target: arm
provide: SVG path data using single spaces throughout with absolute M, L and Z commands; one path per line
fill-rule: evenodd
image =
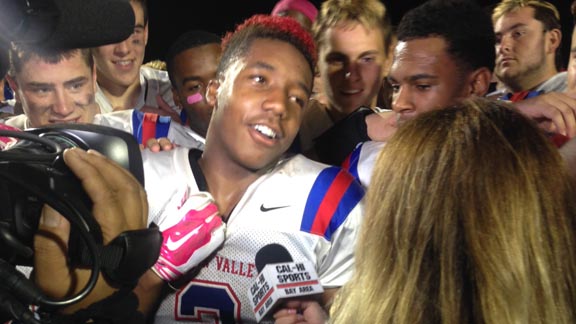
M 367 127 L 367 133 L 369 138 L 374 141 L 385 142 L 397 131 L 396 114 L 392 111 L 384 111 L 384 112 L 372 114 L 366 116 L 365 120 Z
M 162 293 L 166 287 L 166 282 L 163 280 L 151 270 L 148 270 L 140 279 L 137 285 L 134 290 L 139 302 L 138 309 L 147 318 L 151 316 L 156 307 L 158 303 L 161 299 Z
M 576 95 L 568 93 L 550 92 L 528 99 L 523 100 L 513 103 L 513 106 L 521 113 L 537 122 L 539 127 L 548 133 L 557 133 L 572 138 L 576 136 Z
M 361 107 L 342 120 L 335 124 L 319 136 L 314 139 L 314 146 L 315 150 L 318 155 L 318 161 L 332 165 L 341 165 L 344 160 L 357 145 L 359 143 L 369 140 L 367 126 L 367 116 L 374 114 L 374 111 L 366 107 Z

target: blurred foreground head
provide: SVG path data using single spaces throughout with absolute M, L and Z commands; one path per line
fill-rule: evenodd
M 365 322 L 396 323 L 574 323 L 576 319 L 574 304 L 576 298 L 575 281 L 576 265 L 574 192 L 563 161 L 550 142 L 532 122 L 503 103 L 475 97 L 445 109 L 424 113 L 406 123 L 385 146 L 378 159 L 367 195 L 367 211 L 356 253 L 356 274 L 342 291 L 333 309 L 335 323 Z M 366 296 L 378 303 L 366 302 Z

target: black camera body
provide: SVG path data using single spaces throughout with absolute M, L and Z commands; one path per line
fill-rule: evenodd
M 55 124 L 50 126 L 19 132 L 0 131 L 0 135 L 19 138 L 17 143 L 0 152 L 0 228 L 0 258 L 13 264 L 22 265 L 33 265 L 33 238 L 37 229 L 43 205 L 47 204 L 62 214 L 74 225 L 81 226 L 91 234 L 97 244 L 102 244 L 101 228 L 92 216 L 92 204 L 80 182 L 64 163 L 63 152 L 66 148 L 77 147 L 87 150 L 92 149 L 101 153 L 130 171 L 143 186 L 144 178 L 140 148 L 132 134 L 105 126 L 82 124 Z M 70 263 L 78 265 L 90 265 L 90 256 L 86 257 L 86 246 L 72 226 L 69 247 Z

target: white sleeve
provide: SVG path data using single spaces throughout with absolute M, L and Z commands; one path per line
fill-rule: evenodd
M 167 137 L 173 143 L 183 147 L 194 148 L 198 149 L 203 150 L 204 146 L 204 141 L 199 135 L 195 133 L 188 127 L 177 123 L 171 120 L 170 126 Z
M 321 282 L 324 287 L 341 287 L 351 278 L 354 266 L 354 255 L 356 243 L 360 228 L 361 221 L 363 217 L 364 209 L 364 199 L 362 199 L 353 209 L 343 223 L 334 233 L 329 244 L 323 244 L 319 247 L 318 266 L 318 273 Z

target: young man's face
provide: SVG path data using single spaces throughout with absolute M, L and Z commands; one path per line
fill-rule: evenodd
M 144 12 L 141 3 L 130 2 L 133 8 L 135 15 L 135 25 L 133 34 L 125 40 L 119 43 L 106 45 L 95 48 L 93 51 L 94 58 L 98 73 L 98 81 L 99 85 L 112 91 L 116 87 L 124 88 L 139 82 L 139 72 L 145 56 L 145 48 L 148 37 L 148 26 L 144 21 Z
M 89 66 L 78 51 L 74 55 L 55 64 L 48 63 L 35 56 L 23 65 L 22 70 L 15 78 L 16 82 L 11 84 L 14 88 L 22 105 L 23 109 L 29 120 L 29 127 L 38 127 L 53 123 L 92 123 L 94 115 L 99 113 L 99 108 L 95 101 L 95 72 Z
M 183 51 L 175 56 L 173 62 L 173 71 L 169 71 L 175 83 L 172 89 L 175 103 L 186 111 L 187 117 L 190 128 L 200 135 L 205 136 L 212 113 L 213 107 L 206 101 L 205 97 L 208 84 L 211 79 L 215 79 L 219 60 L 221 55 L 221 48 L 219 44 L 212 43 L 200 46 Z
M 213 82 L 209 88 L 209 97 L 215 108 L 207 135 L 206 152 L 218 150 L 219 158 L 230 160 L 231 163 L 252 171 L 260 170 L 276 162 L 289 148 L 299 129 L 303 111 L 308 103 L 313 81 L 313 72 L 302 54 L 290 44 L 283 41 L 267 39 L 258 39 L 253 41 L 250 49 L 244 57 L 240 58 L 227 69 L 218 88 Z
M 395 49 L 394 58 L 388 79 L 393 89 L 392 102 L 392 108 L 397 114 L 398 121 L 401 122 L 412 118 L 424 112 L 443 108 L 461 98 L 468 96 L 462 72 L 458 68 L 453 59 L 446 51 L 446 43 L 443 38 L 437 37 L 424 38 L 398 42 Z
M 324 91 L 329 102 L 330 106 L 347 115 L 362 106 L 374 107 L 376 103 L 376 99 L 385 74 L 384 67 L 386 60 L 386 51 L 384 43 L 384 37 L 381 30 L 377 28 L 367 29 L 361 25 L 356 23 L 351 25 L 339 24 L 327 30 L 324 43 L 318 45 L 319 55 L 319 70 L 324 86 Z
M 545 30 L 544 24 L 534 18 L 534 8 L 526 7 L 506 14 L 501 17 L 495 22 L 494 27 L 496 38 L 496 57 L 495 74 L 506 86 L 511 87 L 514 91 L 527 90 L 528 85 L 533 86 L 543 82 L 541 80 L 550 67 L 546 66 L 547 63 L 546 58 L 547 52 L 555 52 L 555 48 L 550 48 L 551 44 L 549 38 L 551 32 Z

